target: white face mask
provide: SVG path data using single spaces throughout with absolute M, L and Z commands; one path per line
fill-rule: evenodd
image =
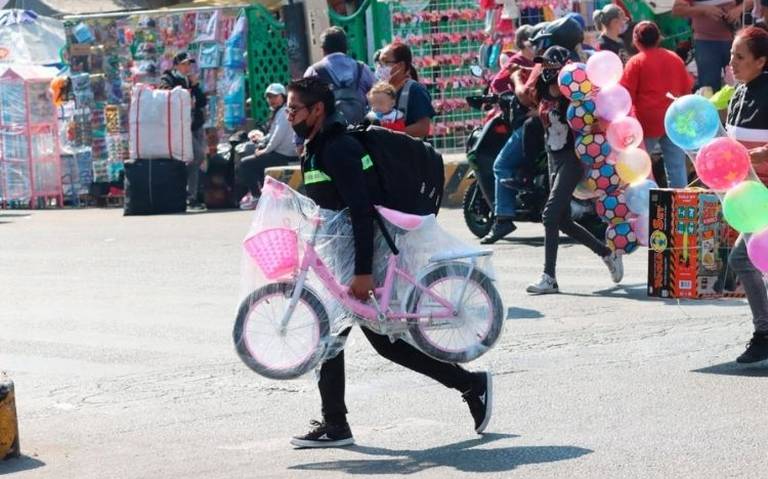
M 622 34 L 622 35 L 627 31 L 628 27 L 628 23 L 626 22 L 625 21 L 622 25 L 622 26 L 620 29 L 620 34 Z
M 387 82 L 391 79 L 392 67 L 390 66 L 385 66 L 381 64 L 378 64 L 375 71 L 375 76 L 378 81 Z

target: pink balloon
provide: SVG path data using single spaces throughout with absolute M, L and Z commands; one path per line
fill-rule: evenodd
M 635 148 L 639 146 L 643 139 L 643 130 L 641 125 L 637 119 L 628 116 L 617 119 L 610 124 L 607 130 L 607 140 L 614 150 L 622 151 L 629 148 Z
M 641 215 L 628 219 L 628 220 L 637 238 L 640 245 L 648 247 L 649 243 L 649 226 L 650 220 L 648 216 Z
M 700 149 L 696 157 L 695 168 L 698 176 L 706 186 L 715 190 L 724 191 L 728 190 L 745 179 L 749 173 L 751 166 L 749 151 L 737 141 L 727 137 L 721 137 L 713 140 Z
M 631 96 L 627 90 L 619 84 L 614 86 L 606 87 L 600 90 L 596 97 L 596 108 L 598 116 L 610 122 L 616 121 L 620 118 L 627 116 L 631 109 L 632 103 Z
M 586 68 L 587 74 L 592 83 L 601 88 L 611 87 L 619 83 L 623 73 L 623 64 L 619 56 L 610 51 L 604 50 L 594 54 L 588 59 Z
M 761 231 L 752 235 L 747 244 L 747 251 L 752 264 L 758 269 L 764 273 L 768 273 L 768 228 L 766 228 Z

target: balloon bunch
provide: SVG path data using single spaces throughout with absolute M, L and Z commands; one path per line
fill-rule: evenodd
M 562 68 L 558 78 L 558 83 L 561 93 L 571 101 L 566 113 L 566 121 L 576 133 L 575 147 L 576 153 L 585 169 L 585 179 L 577 186 L 574 196 L 581 199 L 594 199 L 596 212 L 607 223 L 606 240 L 610 248 L 618 254 L 629 254 L 636 250 L 639 245 L 648 246 L 649 197 L 650 189 L 659 187 L 648 178 L 651 173 L 651 159 L 645 151 L 639 148 L 643 139 L 643 129 L 635 118 L 628 116 L 632 108 L 632 100 L 628 91 L 619 84 L 623 71 L 623 63 L 617 55 L 609 51 L 601 51 L 591 56 L 586 63 L 571 63 Z
M 717 192 L 721 199 L 724 218 L 731 227 L 741 233 L 752 234 L 747 244 L 747 250 L 753 265 L 764 273 L 768 273 L 768 188 L 760 180 L 752 167 L 749 151 L 739 142 L 727 136 L 723 136 L 723 131 L 717 111 L 710 101 L 698 95 L 686 95 L 675 100 L 666 112 L 665 119 L 666 132 L 671 141 L 684 150 L 693 161 L 697 175 L 704 185 Z

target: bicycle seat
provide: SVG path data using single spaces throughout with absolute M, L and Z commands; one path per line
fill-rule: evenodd
M 376 205 L 375 207 L 379 214 L 390 223 L 406 231 L 411 231 L 419 229 L 423 224 L 426 217 L 410 214 Z

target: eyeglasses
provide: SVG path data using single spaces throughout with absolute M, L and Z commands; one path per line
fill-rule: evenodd
M 289 116 L 293 116 L 300 111 L 309 107 L 307 106 L 299 106 L 301 107 L 295 106 L 287 106 L 285 110 L 287 115 Z

